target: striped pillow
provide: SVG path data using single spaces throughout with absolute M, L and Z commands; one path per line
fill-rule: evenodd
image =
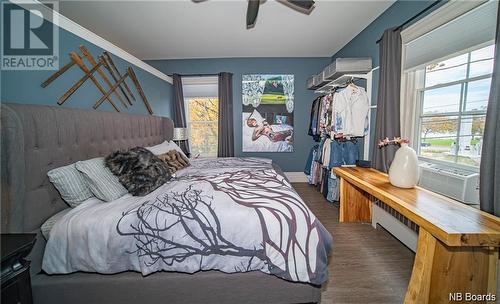
M 60 194 L 63 200 L 68 203 L 69 206 L 74 207 L 78 205 L 82 202 L 94 196 L 90 190 L 82 174 L 76 169 L 75 164 L 60 167 L 49 171 L 47 174 L 50 181 L 53 184 Z
M 40 229 L 42 234 L 46 240 L 48 240 L 50 236 L 50 232 L 54 226 L 56 222 L 69 212 L 69 211 L 73 209 L 67 208 L 57 213 L 45 221 L 42 225 Z
M 100 157 L 84 161 L 80 161 L 76 163 L 77 170 L 82 173 L 92 193 L 98 198 L 107 202 L 115 200 L 128 193 L 126 188 L 119 182 L 118 177 L 113 174 L 104 164 L 104 158 Z

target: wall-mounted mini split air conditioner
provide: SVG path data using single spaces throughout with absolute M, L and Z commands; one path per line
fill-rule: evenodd
M 311 76 L 311 77 L 307 79 L 307 88 L 311 90 L 320 88 L 329 83 L 330 81 L 326 79 L 323 78 L 323 73 L 319 73 L 319 74 Z
M 372 67 L 372 59 L 369 57 L 365 58 L 336 58 L 333 62 L 323 69 L 322 73 L 323 79 L 329 80 L 333 80 L 344 74 L 348 73 L 352 74 L 367 73 L 371 71 Z
M 342 75 L 349 74 L 369 73 L 372 69 L 372 59 L 368 57 L 364 58 L 337 58 L 333 61 L 320 72 L 316 75 L 314 75 L 307 79 L 307 88 L 311 90 L 319 89 L 332 81 Z

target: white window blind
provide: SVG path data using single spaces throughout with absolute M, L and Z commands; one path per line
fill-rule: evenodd
M 218 76 L 205 76 L 203 77 L 182 77 L 183 88 L 183 92 L 184 98 L 201 97 L 218 97 Z
M 461 53 L 465 53 L 471 48 L 493 41 L 495 37 L 496 22 L 498 1 L 488 1 L 445 24 L 413 40 L 406 44 L 404 65 L 404 70 L 408 70 L 422 67 L 430 63 L 445 59 Z

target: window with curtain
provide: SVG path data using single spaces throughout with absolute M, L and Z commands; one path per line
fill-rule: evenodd
M 208 157 L 216 157 L 218 148 L 218 82 L 217 77 L 183 77 L 183 87 L 189 139 L 190 149 L 193 156 Z
M 480 164 L 482 141 L 493 68 L 494 44 L 497 2 L 452 1 L 446 4 L 402 32 L 403 48 L 403 65 L 401 100 L 401 132 L 403 137 L 409 137 L 421 160 L 435 162 L 455 167 L 478 168 Z
M 430 64 L 425 67 L 424 87 L 419 90 L 420 116 L 418 120 L 418 129 L 419 155 L 426 158 L 477 167 L 480 163 L 482 141 L 493 67 L 494 45 L 490 45 L 443 61 Z

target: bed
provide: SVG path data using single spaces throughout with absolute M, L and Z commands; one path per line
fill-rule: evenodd
M 164 299 L 171 303 L 313 303 L 320 302 L 320 286 L 306 283 L 294 282 L 256 271 L 228 274 L 218 271 L 200 271 L 193 274 L 176 272 L 157 272 L 144 276 L 139 272 L 127 271 L 111 274 L 88 273 L 79 271 L 68 274 L 48 275 L 41 271 L 41 264 L 46 243 L 40 232 L 40 227 L 46 219 L 67 207 L 46 176 L 48 170 L 78 161 L 105 155 L 117 149 L 125 149 L 137 146 L 151 146 L 172 138 L 173 124 L 171 119 L 151 116 L 142 116 L 44 106 L 12 104 L 2 104 L 2 143 L 1 147 L 2 175 L 2 232 L 38 232 L 37 244 L 30 255 L 34 303 L 144 303 L 157 303 L 158 299 Z

